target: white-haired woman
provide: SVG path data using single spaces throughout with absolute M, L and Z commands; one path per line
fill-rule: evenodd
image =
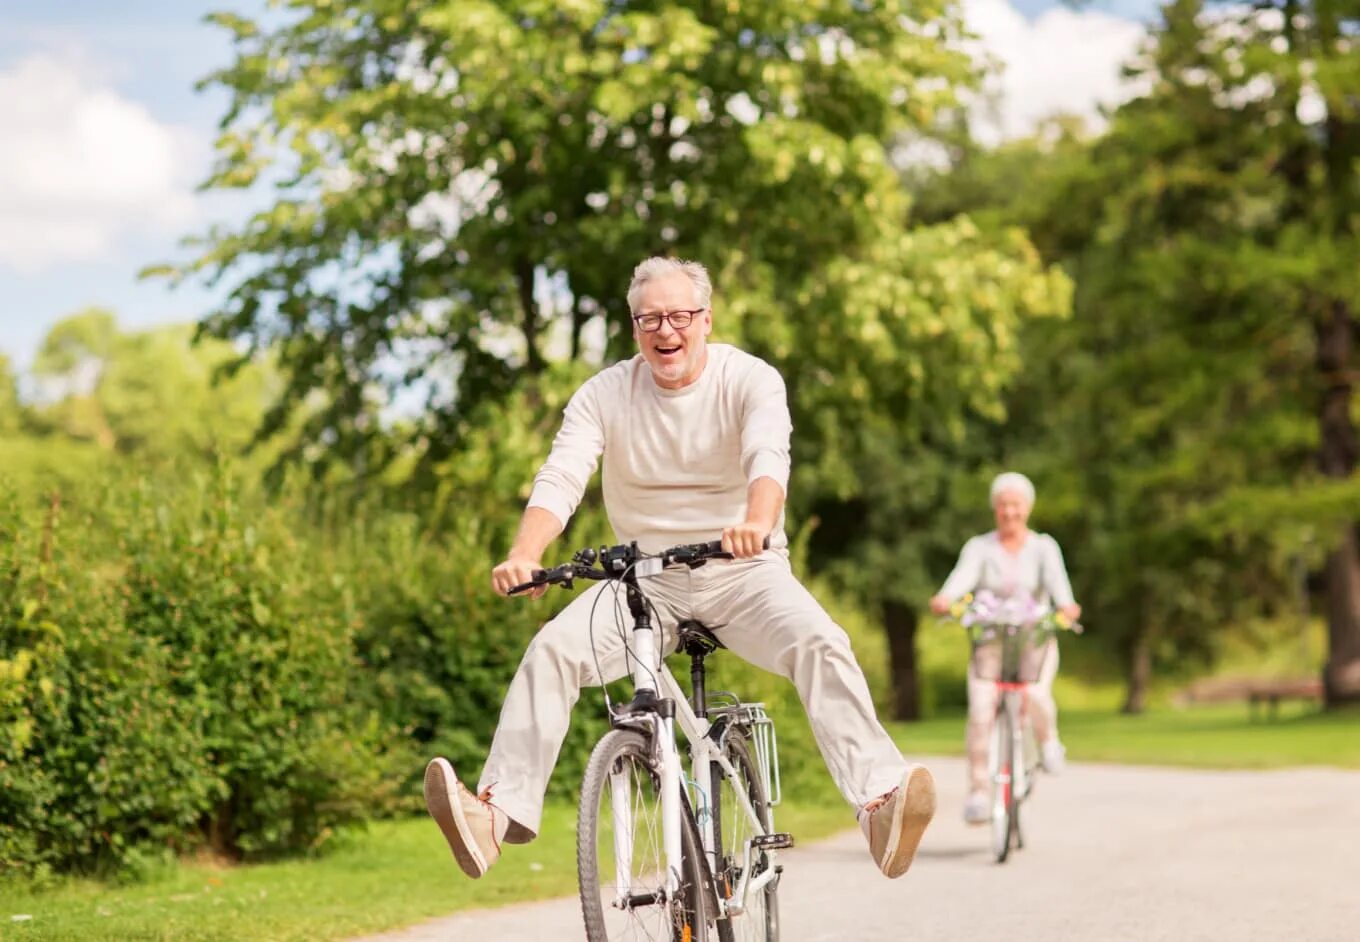
M 1023 593 L 1052 604 L 1072 622 L 1079 618 L 1081 610 L 1074 598 L 1060 548 L 1051 536 L 1029 530 L 1028 519 L 1035 500 L 1035 487 L 1025 475 L 1009 471 L 996 477 L 989 490 L 997 529 L 967 540 L 956 565 L 940 590 L 930 601 L 931 610 L 940 615 L 948 612 L 954 601 L 971 592 L 986 590 L 1004 597 Z M 969 782 L 969 793 L 963 815 L 969 823 L 983 824 L 989 816 L 987 757 L 991 723 L 995 712 L 997 693 L 994 683 L 977 679 L 970 662 L 967 683 L 969 710 L 966 738 Z M 1058 666 L 1057 641 L 1050 641 L 1038 682 L 1030 686 L 1033 721 L 1045 769 L 1053 774 L 1062 770 L 1066 753 L 1058 737 L 1056 708 L 1051 689 Z

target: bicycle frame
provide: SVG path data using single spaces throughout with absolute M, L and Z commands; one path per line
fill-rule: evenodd
M 999 862 L 1005 862 L 1012 846 L 1023 848 L 1023 838 L 1020 831 L 1019 810 L 1031 791 L 1034 750 L 1030 746 L 1034 740 L 1029 709 L 1029 688 L 1041 669 L 1045 640 L 1035 645 L 1037 635 L 1027 626 L 1008 624 L 969 630 L 974 642 L 974 663 L 980 677 L 993 685 L 998 695 L 990 737 L 988 764 L 993 787 L 991 818 L 993 848 Z M 981 658 L 983 644 L 993 644 L 988 661 Z M 996 677 L 982 677 L 984 664 L 989 671 L 994 665 Z M 1038 651 L 1038 663 L 1031 657 L 1026 665 L 1026 654 Z
M 997 681 L 993 683 L 999 692 L 998 705 L 992 722 L 1004 712 L 1009 715 L 1014 757 L 1011 770 L 1007 772 L 996 768 L 990 769 L 994 778 L 1000 776 L 1003 784 L 1009 788 L 1014 801 L 1021 802 L 1027 797 L 1030 787 L 1030 770 L 1025 742 L 1026 734 L 1032 734 L 1028 706 L 1028 683 Z M 992 755 L 990 764 L 995 766 L 997 758 Z
M 738 772 L 724 753 L 721 740 L 715 741 L 711 734 L 714 724 L 705 716 L 697 715 L 667 665 L 658 657 L 654 632 L 644 606 L 634 599 L 642 594 L 635 584 L 628 583 L 629 607 L 634 616 L 632 678 L 636 703 L 670 703 L 671 709 L 632 712 L 613 718 L 616 726 L 640 727 L 648 731 L 657 754 L 661 778 L 662 830 L 667 866 L 666 892 L 669 900 L 677 895 L 682 863 L 681 836 L 681 788 L 683 773 L 675 735 L 677 721 L 689 744 L 690 771 L 689 784 L 697 798 L 695 815 L 700 834 L 705 865 L 714 877 L 721 868 L 711 792 L 709 771 L 715 762 L 729 782 L 740 784 Z M 745 911 L 748 895 L 762 889 L 778 876 L 773 850 L 767 850 L 771 863 L 759 877 L 751 878 L 753 847 L 749 839 L 743 849 L 742 879 L 728 899 L 717 893 L 718 917 L 735 916 Z M 631 861 L 622 847 L 616 847 L 616 907 L 627 907 Z M 631 843 L 631 810 L 616 792 L 613 804 L 616 844 Z M 733 789 L 756 835 L 770 834 L 744 788 Z M 758 748 L 761 775 L 769 776 L 768 756 Z M 640 566 L 636 574 L 639 579 L 657 573 Z M 749 709 L 760 709 L 760 704 L 739 704 Z M 777 804 L 777 796 L 769 797 L 771 805 Z

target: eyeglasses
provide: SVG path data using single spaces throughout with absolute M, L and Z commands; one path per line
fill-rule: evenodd
M 702 308 L 693 310 L 681 310 L 665 313 L 647 313 L 635 315 L 632 319 L 639 329 L 644 332 L 654 332 L 660 329 L 663 320 L 668 321 L 674 330 L 682 330 L 690 325 L 694 317 L 704 312 L 708 308 Z

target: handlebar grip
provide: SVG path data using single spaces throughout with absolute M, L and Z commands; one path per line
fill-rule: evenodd
M 693 544 L 691 548 L 704 555 L 709 555 L 722 554 L 723 552 L 721 539 L 699 544 Z M 762 545 L 762 549 L 767 550 L 770 548 L 770 539 L 768 535 L 764 538 Z
M 536 569 L 532 571 L 531 581 L 514 586 L 507 591 L 507 596 L 512 596 L 518 594 L 552 583 L 552 571 L 545 569 Z

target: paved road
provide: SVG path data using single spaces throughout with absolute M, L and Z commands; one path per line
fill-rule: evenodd
M 785 853 L 786 870 L 780 892 L 785 941 L 994 939 L 1099 942 L 1106 940 L 1286 940 L 1290 942 L 1353 942 L 1360 939 L 1360 772 L 1312 769 L 1262 773 L 1194 771 L 1072 764 L 1064 777 L 1042 780 L 1025 812 L 1027 847 L 1000 867 L 989 856 L 986 831 L 961 823 L 962 768 L 958 759 L 929 760 L 940 790 L 940 809 L 924 839 L 912 870 L 899 881 L 887 881 L 873 868 L 857 830 Z M 575 899 L 461 914 L 360 942 L 427 942 L 484 939 L 500 942 L 544 942 L 582 936 Z

